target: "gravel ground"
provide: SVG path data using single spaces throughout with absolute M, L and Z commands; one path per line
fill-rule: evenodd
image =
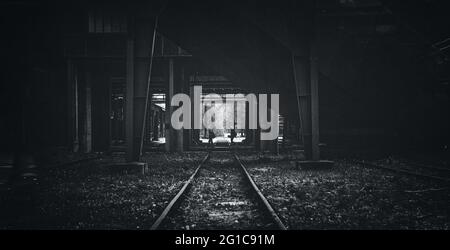
M 332 170 L 310 171 L 299 170 L 293 162 L 285 162 L 258 164 L 247 164 L 248 170 L 263 193 L 290 229 L 449 229 L 450 223 L 450 190 L 438 183 L 391 173 L 381 170 L 364 168 L 345 161 L 338 161 Z
M 390 157 L 386 159 L 379 159 L 371 162 L 377 165 L 391 168 L 395 169 L 404 170 L 419 174 L 439 177 L 442 178 L 446 178 L 450 180 L 450 166 L 446 165 L 442 165 L 426 163 L 423 163 L 415 161 L 411 161 L 403 158 Z
M 163 229 L 266 229 L 275 228 L 257 202 L 256 198 L 238 166 L 231 153 L 212 153 L 211 158 L 202 168 L 197 176 L 185 198 L 174 213 L 168 217 Z
M 152 153 L 143 158 L 149 165 L 149 171 L 144 177 L 139 170 L 131 167 L 111 167 L 110 164 L 124 161 L 123 155 L 104 156 L 102 159 L 58 168 L 53 167 L 41 169 L 40 181 L 32 187 L 25 187 L 15 188 L 3 195 L 2 205 L 0 205 L 0 228 L 25 229 L 33 228 L 42 229 L 148 229 L 165 206 L 193 172 L 200 161 L 206 154 L 202 153 L 170 154 Z
M 143 177 L 138 169 L 108 166 L 113 163 L 124 162 L 124 154 L 103 155 L 101 159 L 63 167 L 56 167 L 55 163 L 77 160 L 77 155 L 55 154 L 48 157 L 52 164 L 40 165 L 38 181 L 2 190 L 0 194 L 0 228 L 19 229 L 148 229 L 191 174 L 206 154 L 202 152 L 178 154 L 153 153 L 144 157 L 149 166 L 149 172 Z M 292 160 L 299 156 L 295 153 L 277 155 L 245 153 L 241 156 L 254 180 L 285 223 L 291 229 L 450 229 L 450 190 L 439 183 L 376 169 L 367 169 L 344 160 L 338 161 L 333 169 L 317 171 L 297 169 Z M 195 229 L 210 228 L 243 229 L 268 227 L 253 213 L 257 212 L 248 196 L 242 192 L 240 172 L 235 169 L 228 154 L 213 152 L 209 171 L 201 172 L 202 180 L 194 184 L 188 206 L 190 215 L 175 221 L 173 228 Z M 374 163 L 392 165 L 392 159 L 382 159 Z
M 261 164 L 279 162 L 287 162 L 297 160 L 303 160 L 304 156 L 302 151 L 297 151 L 283 152 L 278 154 L 263 152 L 259 152 L 252 151 L 248 152 L 240 152 L 238 153 L 239 157 L 241 160 L 247 162 L 245 163 L 257 164 Z

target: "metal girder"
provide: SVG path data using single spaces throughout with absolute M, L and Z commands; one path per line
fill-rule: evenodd
M 319 140 L 319 114 L 318 73 L 319 73 L 315 35 L 314 30 L 315 25 L 314 18 L 314 0 L 309 0 L 300 5 L 295 6 L 295 10 L 299 12 L 300 16 L 293 25 L 289 27 L 290 43 L 293 46 L 292 59 L 294 78 L 296 89 L 300 128 L 305 151 L 305 155 L 306 159 L 316 161 L 320 159 Z

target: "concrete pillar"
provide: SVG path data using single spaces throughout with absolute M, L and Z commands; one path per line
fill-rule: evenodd
M 259 139 L 260 143 L 260 151 L 270 151 L 270 152 L 278 154 L 278 137 L 277 139 L 268 141 Z M 271 106 L 271 97 L 269 93 L 267 96 L 267 116 L 269 120 L 271 116 L 270 112 Z M 270 132 L 270 130 L 263 130 L 264 133 Z M 258 111 L 260 107 L 259 101 L 258 102 Z M 276 117 L 278 123 L 278 116 L 277 118 Z M 261 130 L 258 131 L 261 132 Z M 258 113 L 259 115 L 259 110 Z
M 94 151 L 101 152 L 105 152 L 109 151 L 111 142 L 111 121 L 110 116 L 111 108 L 110 110 L 111 98 L 111 83 L 109 75 L 109 70 L 106 64 L 101 64 L 97 65 L 92 65 L 95 67 L 90 71 L 92 79 L 91 89 L 92 97 L 92 146 Z
M 143 138 L 145 142 L 145 129 L 143 129 L 144 119 L 147 119 L 151 109 L 149 107 L 147 111 L 147 116 L 145 116 L 145 110 L 147 94 L 148 77 L 150 64 L 150 60 L 146 60 L 136 59 L 134 65 L 135 68 L 134 73 L 134 131 L 135 129 L 134 138 L 134 142 L 136 145 L 137 155 L 140 156 L 141 152 L 140 153 L 141 141 Z M 153 24 L 151 24 L 142 20 L 136 23 L 135 36 L 135 56 L 140 58 L 147 57 L 150 53 L 152 42 Z M 144 153 L 145 149 L 142 149 L 142 153 Z
M 160 112 L 159 115 L 158 121 L 159 119 L 158 128 L 159 128 L 158 135 L 159 138 L 158 139 L 165 136 L 165 114 L 164 112 Z
M 301 133 L 301 137 L 304 145 L 306 159 L 311 160 L 320 160 L 319 144 L 318 83 L 318 71 L 315 35 L 314 32 L 314 0 L 307 0 L 309 1 L 296 2 L 293 7 L 295 16 L 291 16 L 293 26 L 289 28 L 290 38 L 292 46 L 292 58 L 294 78 L 296 86 Z
M 68 147 L 74 152 L 78 152 L 79 150 L 78 122 L 78 92 L 76 78 L 75 68 L 74 64 L 72 60 L 68 59 L 67 64 L 67 81 L 68 99 L 67 97 L 68 103 L 68 128 L 67 126 L 68 132 Z
M 183 87 L 182 92 L 188 95 L 190 94 L 190 77 L 192 70 L 188 67 L 186 66 L 186 62 L 182 61 L 183 65 L 182 63 L 181 78 L 182 85 Z M 192 129 L 183 129 L 183 149 L 185 150 L 189 150 L 192 140 Z
M 127 69 L 126 88 L 126 138 L 127 150 L 126 152 L 128 161 L 138 161 L 140 157 L 140 145 L 142 133 L 146 96 L 147 85 L 150 60 L 146 59 L 141 59 L 146 57 L 150 54 L 152 43 L 154 24 L 150 19 L 136 20 L 130 17 L 129 24 L 129 36 L 127 40 L 126 71 Z
M 74 85 L 73 90 L 74 88 L 74 115 L 75 113 L 74 122 L 75 126 L 74 131 L 75 132 L 74 139 L 74 152 L 79 152 L 80 137 L 79 130 L 79 97 L 78 84 L 79 86 L 78 77 L 78 72 L 76 67 L 73 68 L 74 72 L 74 77 L 73 81 Z
M 183 152 L 185 143 L 184 129 L 174 130 L 171 124 L 171 118 L 173 111 L 178 107 L 172 107 L 170 104 L 172 98 L 175 94 L 185 92 L 183 87 L 185 84 L 184 70 L 183 65 L 181 61 L 177 61 L 173 58 L 168 59 L 168 72 L 167 70 L 168 86 L 166 96 L 166 151 L 171 152 L 177 151 L 178 152 Z
M 310 49 L 311 53 L 310 57 L 311 63 L 311 76 L 310 74 L 311 80 L 311 125 L 312 131 L 311 129 L 312 136 L 311 141 L 312 139 L 312 160 L 320 160 L 320 150 L 319 146 L 320 142 L 319 129 L 319 85 L 318 87 L 319 70 L 317 50 L 317 43 L 314 36 L 312 40 Z
M 257 112 L 257 128 L 258 129 L 254 130 L 254 135 L 255 149 L 258 151 L 264 151 L 266 147 L 265 148 L 265 143 L 262 139 L 261 141 L 261 133 L 260 122 L 259 110 L 261 106 L 260 105 L 260 101 L 259 94 L 260 93 L 256 94 L 257 104 Z
M 136 149 L 136 145 L 134 142 L 134 135 L 136 131 L 134 129 L 134 64 L 135 60 L 134 53 L 134 37 L 131 36 L 127 38 L 126 65 L 126 87 L 125 110 L 125 121 L 126 153 L 126 157 L 127 161 L 137 161 L 139 158 L 138 149 Z
M 260 105 L 259 100 L 259 94 L 256 94 L 257 104 L 257 124 L 257 128 L 258 129 L 254 130 L 254 140 L 255 150 L 258 151 L 263 151 L 264 148 L 261 141 L 261 135 L 260 137 L 261 132 L 259 120 L 260 119 L 259 112 Z
M 309 56 L 294 56 L 293 61 L 294 71 L 297 90 L 298 100 L 298 105 L 300 120 L 300 130 L 302 140 L 305 150 L 305 155 L 307 159 L 312 159 L 312 139 L 311 108 L 311 95 L 310 76 L 309 69 L 310 71 Z
M 167 73 L 168 85 L 166 95 L 166 103 L 165 126 L 166 131 L 165 136 L 166 140 L 165 147 L 166 151 L 169 152 L 175 151 L 174 144 L 174 140 L 175 134 L 173 129 L 171 125 L 171 118 L 173 111 L 173 107 L 169 104 L 171 104 L 171 100 L 174 94 L 174 62 L 173 58 L 170 58 L 168 62 L 168 68 Z
M 289 129 L 289 122 L 288 117 L 290 116 L 284 116 L 283 126 L 283 130 L 282 132 L 283 136 L 282 143 L 282 151 L 285 151 L 287 138 L 288 137 Z
M 79 96 L 80 104 L 79 108 L 80 118 L 80 137 L 81 141 L 80 146 L 80 151 L 85 152 L 83 153 L 88 153 L 92 151 L 92 107 L 91 84 L 91 76 L 89 72 L 84 72 L 84 78 L 82 82 L 80 80 L 79 89 Z
M 196 131 L 194 128 L 194 119 L 191 119 L 191 128 L 188 132 L 188 147 L 197 139 L 196 135 Z M 188 79 L 187 83 L 189 84 L 187 86 L 189 90 L 189 96 L 191 100 L 191 111 L 195 110 L 194 109 L 194 86 L 190 86 L 190 84 L 189 79 Z M 190 78 L 190 74 L 187 74 L 187 78 L 189 78 Z
M 159 130 L 160 116 L 160 112 L 157 111 L 159 110 L 155 110 L 154 114 L 153 112 L 152 124 L 153 128 L 152 130 L 153 136 L 152 140 L 155 141 L 157 141 L 159 138 Z
M 176 63 L 174 73 L 174 94 L 180 93 L 184 93 L 185 88 L 185 84 L 184 69 L 183 64 L 179 59 Z M 179 152 L 183 152 L 185 148 L 185 133 L 185 129 L 180 129 L 178 130 L 174 130 L 176 134 L 176 151 Z
M 264 149 L 261 146 L 260 132 L 261 132 L 260 128 L 258 127 L 257 129 L 253 130 L 254 138 L 254 142 L 255 150 L 257 151 L 261 151 Z
M 280 133 L 280 131 L 278 131 L 277 136 L 277 138 L 273 140 L 267 142 L 270 152 L 271 152 L 275 154 L 279 154 L 278 136 Z M 271 97 L 272 96 L 268 95 L 268 117 L 271 117 L 270 109 L 272 108 L 271 104 L 272 102 Z M 279 127 L 279 118 L 278 116 L 275 118 L 278 125 Z
M 249 105 L 246 101 L 245 110 L 245 144 L 249 145 L 250 144 L 253 142 L 253 132 L 249 127 Z

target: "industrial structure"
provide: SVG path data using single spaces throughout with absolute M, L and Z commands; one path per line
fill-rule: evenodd
M 448 153 L 449 137 L 449 82 L 450 78 L 448 9 L 443 1 L 327 0 L 283 1 L 203 1 L 152 0 L 133 3 L 126 1 L 103 2 L 97 1 L 66 3 L 55 1 L 8 1 L 1 3 L 3 63 L 0 93 L 1 97 L 0 150 L 4 167 L 0 173 L 2 190 L 12 190 L 17 180 L 42 178 L 42 174 L 21 166 L 29 164 L 43 168 L 48 165 L 48 152 L 58 150 L 77 159 L 94 155 L 103 158 L 120 156 L 120 164 L 132 166 L 148 165 L 151 173 L 153 154 L 173 155 L 177 153 L 187 160 L 189 152 L 225 151 L 275 155 L 294 155 L 296 164 L 321 163 L 328 165 L 343 157 L 362 157 L 374 155 L 391 159 L 393 155 L 429 153 L 448 164 L 442 156 Z M 172 96 L 182 93 L 192 97 L 194 86 L 202 86 L 202 101 L 209 94 L 280 94 L 279 136 L 276 140 L 266 141 L 260 139 L 261 128 L 237 130 L 236 140 L 230 145 L 230 129 L 215 131 L 214 149 L 208 147 L 209 130 L 205 129 L 173 129 L 170 118 L 177 107 L 171 105 Z M 223 108 L 223 116 L 237 118 L 236 109 Z M 247 103 L 245 124 L 249 123 L 249 108 Z M 202 110 L 208 110 L 211 106 L 202 106 Z

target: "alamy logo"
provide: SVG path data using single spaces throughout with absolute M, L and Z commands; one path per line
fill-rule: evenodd
M 171 106 L 179 106 L 172 114 L 171 119 L 171 124 L 174 129 L 192 129 L 192 117 L 193 119 L 193 129 L 246 129 L 246 103 L 248 106 L 248 129 L 257 129 L 259 115 L 259 126 L 261 130 L 261 140 L 274 140 L 278 138 L 279 128 L 278 120 L 279 112 L 279 94 L 270 94 L 270 108 L 268 108 L 268 101 L 267 94 L 259 94 L 259 109 L 258 106 L 258 100 L 256 95 L 251 93 L 246 95 L 240 94 L 226 94 L 224 100 L 220 95 L 212 93 L 204 96 L 202 101 L 202 86 L 194 86 L 193 104 L 189 95 L 183 94 L 175 94 L 171 100 Z M 224 116 L 223 111 L 224 107 L 230 110 L 236 110 L 236 115 Z M 191 107 L 193 107 L 193 117 L 192 116 Z M 205 111 L 205 106 L 210 108 Z

